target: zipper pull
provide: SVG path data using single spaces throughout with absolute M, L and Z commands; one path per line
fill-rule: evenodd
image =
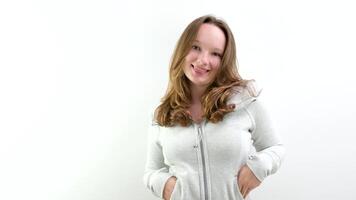
M 198 136 L 199 138 L 198 143 L 200 143 L 202 139 L 202 129 L 201 124 L 199 124 L 198 129 Z
M 202 139 L 201 128 L 201 124 L 199 124 L 197 125 L 198 133 L 198 139 L 197 143 L 201 143 L 200 142 Z M 196 144 L 192 147 L 196 149 L 198 148 L 198 144 Z

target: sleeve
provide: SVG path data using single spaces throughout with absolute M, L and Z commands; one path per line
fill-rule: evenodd
M 148 128 L 147 152 L 145 168 L 144 172 L 143 181 L 147 189 L 151 191 L 154 195 L 162 199 L 163 199 L 163 192 L 166 181 L 174 174 L 169 173 L 169 167 L 164 163 L 164 159 L 162 151 L 162 147 L 159 142 L 158 139 L 160 128 L 158 124 L 153 121 L 153 114 L 151 114 L 151 119 Z
M 280 167 L 285 155 L 285 148 L 279 136 L 275 131 L 272 121 L 265 106 L 260 98 L 256 98 L 248 105 L 246 109 L 250 116 L 252 123 L 251 135 L 252 141 L 256 151 L 249 155 L 247 161 L 247 166 L 251 169 L 254 174 L 261 182 L 268 176 L 275 173 Z

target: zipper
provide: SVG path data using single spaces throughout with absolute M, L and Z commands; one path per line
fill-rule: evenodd
M 207 119 L 204 119 L 203 121 L 198 124 L 194 122 L 193 121 L 194 126 L 198 125 L 198 133 L 200 149 L 202 163 L 203 173 L 203 180 L 204 190 L 203 195 L 204 193 L 204 199 L 202 200 L 209 200 L 209 195 L 207 181 L 207 170 L 205 160 L 204 152 L 203 137 L 202 124 L 203 124 L 207 123 Z M 251 97 L 243 100 L 238 103 L 237 105 L 240 105 L 246 101 L 253 99 L 254 99 L 253 101 L 259 96 L 262 90 L 260 90 L 257 95 L 256 97 Z M 198 145 L 194 145 L 194 148 L 198 148 Z M 192 120 L 191 116 L 188 117 Z M 197 151 L 199 150 L 197 149 L 196 149 Z M 236 107 L 236 104 L 235 105 Z M 237 183 L 237 180 L 236 181 Z
M 202 160 L 203 176 L 204 192 L 204 200 L 208 200 L 209 198 L 208 194 L 207 177 L 207 173 L 205 160 L 204 151 L 203 138 L 202 140 L 203 135 L 201 122 L 198 126 L 198 132 L 200 148 L 201 156 Z

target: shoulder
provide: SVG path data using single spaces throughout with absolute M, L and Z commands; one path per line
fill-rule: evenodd
M 259 97 L 261 93 L 263 88 L 254 80 L 250 80 L 246 85 L 247 86 L 235 86 L 233 89 L 233 94 L 229 97 L 228 104 L 230 103 L 237 104 L 247 103 L 255 100 Z

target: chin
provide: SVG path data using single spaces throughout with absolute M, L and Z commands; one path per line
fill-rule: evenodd
M 191 81 L 191 83 L 197 86 L 204 87 L 202 86 L 207 86 L 210 84 L 207 82 L 195 81 Z

